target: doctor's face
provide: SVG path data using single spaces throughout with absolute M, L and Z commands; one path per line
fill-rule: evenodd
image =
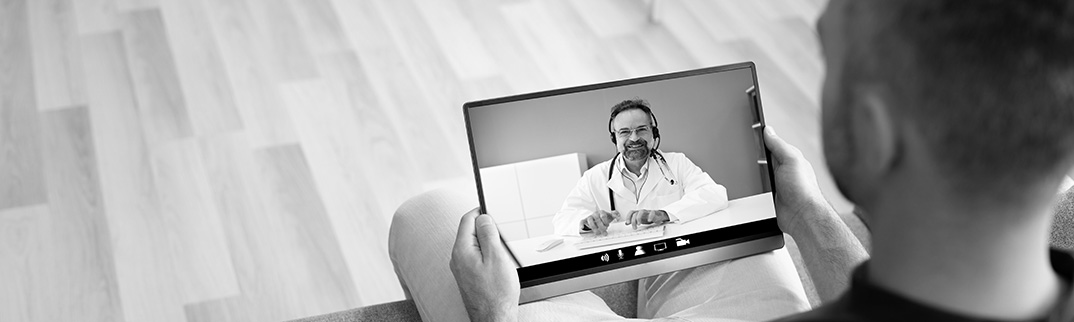
M 613 120 L 612 127 L 616 136 L 617 150 L 622 153 L 627 161 L 638 161 L 645 160 L 650 154 L 653 144 L 651 117 L 643 111 L 639 109 L 631 109 L 619 113 Z

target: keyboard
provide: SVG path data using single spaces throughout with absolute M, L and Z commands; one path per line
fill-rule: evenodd
M 608 235 L 602 236 L 586 236 L 580 241 L 574 244 L 577 249 L 584 249 L 623 243 L 646 240 L 659 238 L 664 236 L 665 228 L 664 224 L 656 226 L 638 230 L 634 230 L 628 226 L 629 230 L 614 232 L 610 231 Z

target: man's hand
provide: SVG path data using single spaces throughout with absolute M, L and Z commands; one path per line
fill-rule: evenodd
M 798 149 L 779 138 L 771 128 L 765 128 L 765 140 L 772 156 L 777 190 L 775 194 L 777 222 L 781 230 L 791 235 L 797 244 L 803 261 L 812 278 L 822 303 L 834 300 L 840 297 L 848 287 L 853 268 L 867 259 L 868 255 L 857 239 L 835 211 L 823 197 L 816 180 L 815 174 L 811 166 Z
M 513 262 L 500 239 L 499 231 L 490 215 L 479 215 L 476 209 L 464 215 L 461 220 L 450 263 L 450 267 L 458 285 L 464 304 L 472 321 L 517 321 L 520 284 Z
M 657 224 L 669 222 L 671 217 L 663 210 L 652 210 L 640 209 L 638 210 L 633 210 L 628 213 L 625 221 L 627 225 L 632 225 L 636 231 L 638 225 Z
M 827 202 L 823 196 L 817 182 L 815 174 L 809 161 L 805 159 L 800 150 L 788 143 L 778 136 L 772 128 L 766 127 L 764 131 L 767 146 L 771 152 L 775 177 L 776 191 L 775 196 L 776 204 L 777 222 L 781 230 L 793 235 L 802 223 L 810 221 L 810 216 L 834 213 L 834 209 Z
M 587 217 L 580 222 L 583 228 L 588 227 L 596 235 L 605 235 L 610 224 L 616 220 L 621 215 L 616 211 L 609 212 L 602 210 L 598 210 Z

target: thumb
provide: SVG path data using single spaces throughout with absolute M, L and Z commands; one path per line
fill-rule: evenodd
M 776 134 L 774 129 L 767 125 L 764 129 L 764 138 L 767 146 L 772 153 L 773 157 L 777 163 L 781 164 L 794 158 L 801 153 L 796 148 L 788 143 Z
M 501 251 L 502 245 L 498 229 L 492 217 L 486 214 L 484 214 L 477 217 L 475 225 L 477 237 L 483 258 L 488 259 L 492 257 L 495 252 Z

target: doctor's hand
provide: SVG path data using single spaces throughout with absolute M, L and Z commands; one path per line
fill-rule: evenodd
M 633 210 L 628 213 L 625 221 L 626 225 L 632 225 L 636 231 L 638 225 L 657 224 L 665 223 L 670 221 L 669 215 L 663 210 L 648 210 L 642 209 L 640 210 Z
M 588 227 L 596 235 L 607 235 L 607 230 L 610 224 L 620 217 L 619 213 L 615 211 L 610 212 L 602 210 L 598 210 L 579 222 L 581 223 L 583 229 Z
M 520 285 L 514 263 L 501 240 L 497 227 L 490 215 L 479 215 L 476 209 L 464 215 L 460 223 L 450 262 L 450 268 L 455 278 L 465 306 L 472 321 L 517 321 Z
M 771 152 L 776 188 L 775 198 L 776 204 L 777 223 L 781 230 L 794 236 L 799 228 L 805 225 L 818 216 L 837 215 L 834 210 L 821 193 L 814 171 L 809 161 L 805 159 L 800 150 L 780 138 L 771 127 L 764 127 L 765 143 Z

